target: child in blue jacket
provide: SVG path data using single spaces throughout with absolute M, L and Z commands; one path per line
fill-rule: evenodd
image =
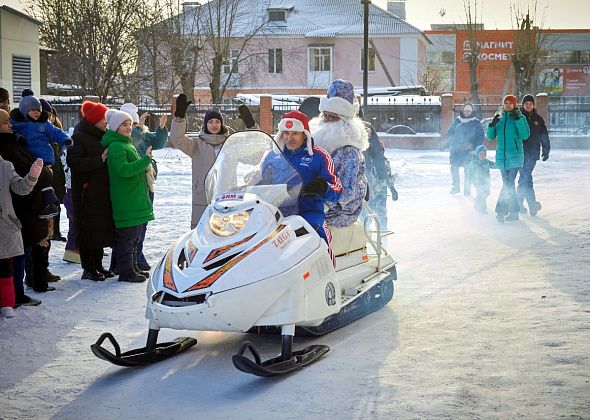
M 61 147 L 67 147 L 71 145 L 72 141 L 66 133 L 49 122 L 49 117 L 48 113 L 42 110 L 41 102 L 34 96 L 26 96 L 21 98 L 18 109 L 11 110 L 11 124 L 13 132 L 20 135 L 26 139 L 27 146 L 34 158 L 39 158 L 43 160 L 43 165 L 51 167 L 55 162 L 55 155 L 51 143 L 56 143 Z M 39 213 L 39 218 L 51 218 L 55 216 L 59 213 L 59 201 L 52 187 L 47 187 L 42 190 L 43 206 L 43 210 Z

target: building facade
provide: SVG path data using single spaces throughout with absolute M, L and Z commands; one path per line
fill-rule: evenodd
M 546 92 L 552 97 L 571 96 L 590 96 L 590 29 L 586 30 L 541 30 L 539 37 L 541 44 L 540 64 L 535 75 L 536 92 Z M 434 93 L 452 93 L 457 98 L 470 98 L 470 88 L 469 65 L 465 57 L 470 51 L 467 30 L 439 29 L 424 32 L 432 42 L 427 46 L 426 59 L 427 74 L 431 86 L 435 86 Z M 514 69 L 511 63 L 511 56 L 514 52 L 517 30 L 482 30 L 477 32 L 480 49 L 477 72 L 479 87 L 479 96 L 490 102 L 495 102 L 504 95 L 514 91 Z
M 8 90 L 14 103 L 19 102 L 22 89 L 29 88 L 36 92 L 40 92 L 40 64 L 39 41 L 39 28 L 42 23 L 29 16 L 4 5 L 0 7 L 0 86 Z
M 349 80 L 357 87 L 362 88 L 363 78 L 362 58 L 363 52 L 363 4 L 357 0 L 247 0 L 240 7 L 246 7 L 251 15 L 250 19 L 243 19 L 231 27 L 232 46 L 228 52 L 222 71 L 222 81 L 229 80 L 225 95 L 231 97 L 238 93 L 302 94 L 323 94 L 331 81 L 340 78 Z M 401 18 L 374 5 L 369 5 L 369 87 L 383 87 L 420 84 L 424 76 L 427 39 L 424 33 Z M 209 95 L 210 74 L 201 71 L 196 77 L 194 90 L 195 98 L 206 101 Z M 214 0 L 203 5 L 191 5 L 191 13 L 186 13 L 186 26 L 194 25 L 195 7 L 200 8 L 214 7 L 214 3 L 231 0 Z M 243 48 L 243 39 L 252 35 L 252 27 L 260 28 Z M 207 66 L 208 56 L 204 53 L 203 69 Z M 200 15 L 208 16 L 206 11 Z

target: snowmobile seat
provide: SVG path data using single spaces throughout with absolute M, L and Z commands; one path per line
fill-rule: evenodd
M 363 227 L 358 221 L 351 225 L 343 228 L 328 226 L 332 235 L 332 240 L 330 245 L 334 254 L 336 257 L 365 248 L 366 240 Z

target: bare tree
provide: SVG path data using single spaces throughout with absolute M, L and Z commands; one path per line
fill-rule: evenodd
M 138 11 L 142 9 L 143 1 L 139 0 L 31 0 L 28 6 L 30 13 L 43 22 L 40 33 L 42 43 L 59 51 L 52 58 L 52 69 L 51 76 L 60 81 L 79 85 L 84 95 L 97 95 L 104 101 L 115 89 L 115 85 L 121 85 L 122 78 L 135 72 L 137 60 L 137 47 L 133 34 L 141 25 L 143 17 Z
M 480 51 L 479 33 L 481 26 L 481 14 L 482 8 L 478 0 L 463 0 L 463 3 L 465 15 L 465 28 L 467 33 L 468 49 L 464 54 L 464 59 L 469 63 L 470 85 L 470 90 L 471 102 L 476 103 L 480 103 L 478 92 L 479 88 L 477 77 L 477 69 Z M 478 12 L 478 5 L 479 7 L 479 15 Z
M 535 76 L 537 72 L 540 61 L 542 51 L 546 49 L 547 39 L 547 34 L 540 30 L 538 26 L 534 26 L 530 8 L 527 8 L 526 12 L 517 5 L 512 4 L 511 9 L 514 16 L 516 26 L 514 46 L 514 52 L 511 58 L 512 65 L 514 69 L 516 84 L 517 96 L 521 97 L 525 94 L 531 92 L 534 85 Z M 535 0 L 532 12 L 533 17 L 537 17 L 537 1 Z
M 250 42 L 267 25 L 266 16 L 262 14 L 260 10 L 253 9 L 251 3 L 246 0 L 213 0 L 202 6 L 203 12 L 200 20 L 203 24 L 203 31 L 207 52 L 207 59 L 203 64 L 207 69 L 212 102 L 220 103 L 228 86 L 235 82 L 235 78 L 239 77 L 238 68 L 240 63 L 248 60 L 253 55 L 260 54 L 260 51 L 247 48 Z

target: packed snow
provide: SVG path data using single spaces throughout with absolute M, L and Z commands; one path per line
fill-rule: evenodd
M 134 369 L 116 367 L 94 357 L 89 348 L 104 331 L 111 331 L 125 350 L 145 345 L 145 284 L 120 283 L 113 279 L 98 283 L 80 279 L 80 266 L 62 262 L 63 243 L 53 242 L 49 268 L 63 277 L 54 292 L 30 295 L 43 300 L 42 306 L 17 308 L 15 318 L 0 321 L 0 418 L 119 419 L 191 418 L 214 419 L 401 418 L 590 418 L 590 200 L 590 151 L 553 150 L 548 162 L 539 162 L 535 171 L 535 185 L 542 208 L 537 217 L 522 216 L 519 222 L 498 224 L 492 211 L 485 216 L 474 212 L 473 198 L 450 194 L 448 152 L 386 150 L 397 176 L 398 202 L 388 202 L 389 226 L 396 233 L 387 238 L 387 247 L 399 264 L 394 299 L 384 308 L 348 326 L 318 339 L 295 338 L 295 350 L 311 343 L 328 344 L 332 349 L 320 360 L 294 374 L 265 380 L 235 370 L 230 359 L 246 338 L 259 348 L 264 358 L 274 357 L 281 349 L 278 336 L 162 330 L 160 342 L 183 334 L 198 338 L 199 344 L 181 355 L 151 366 Z M 166 148 L 155 153 L 160 173 L 156 186 L 155 207 L 156 220 L 149 224 L 145 255 L 154 266 L 170 244 L 190 226 L 190 159 Z M 487 202 L 491 210 L 501 187 L 499 171 L 492 171 L 492 195 Z M 67 220 L 62 217 L 62 232 L 67 232 Z M 256 302 L 235 302 L 242 306 Z

